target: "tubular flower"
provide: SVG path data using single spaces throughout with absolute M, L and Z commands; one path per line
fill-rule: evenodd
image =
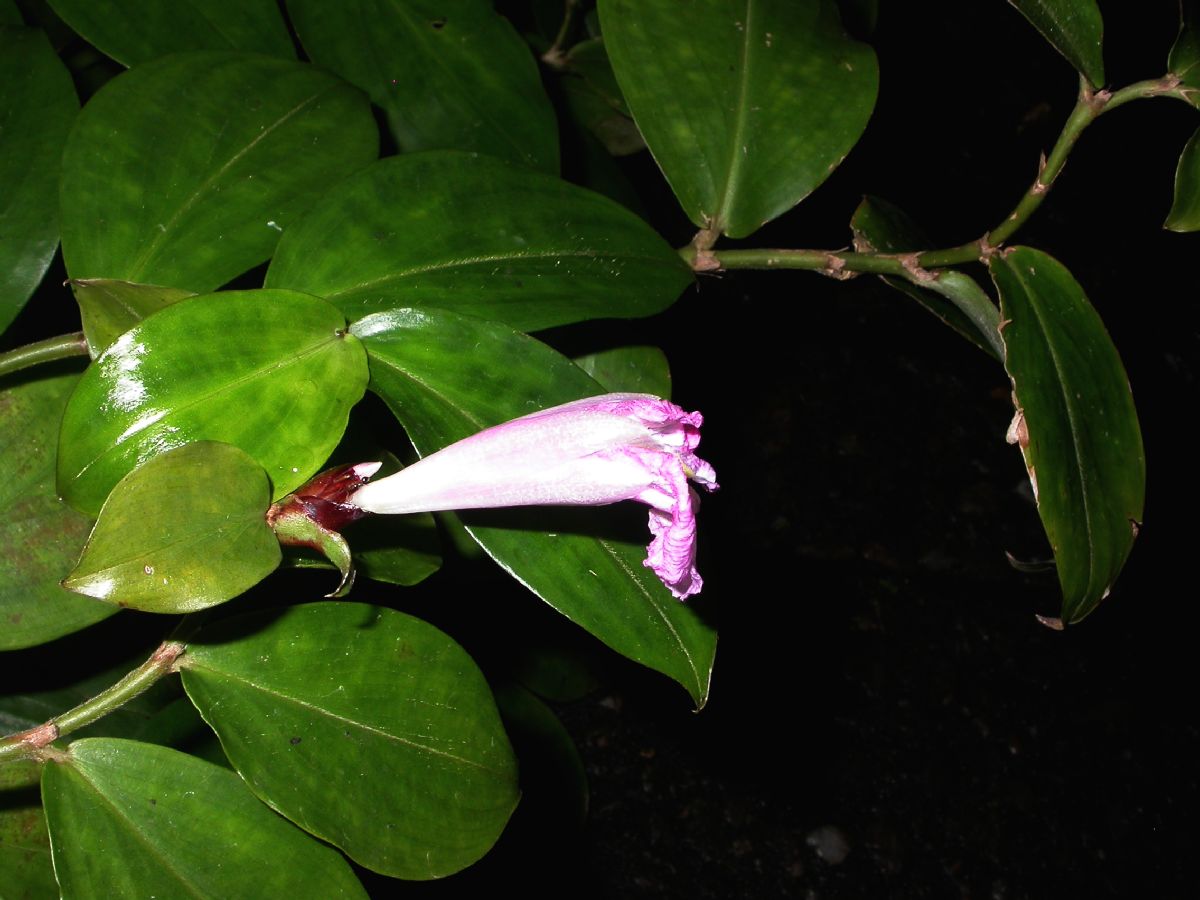
M 717 488 L 714 469 L 694 454 L 703 417 L 649 394 L 615 393 L 575 401 L 521 417 L 480 432 L 432 454 L 400 472 L 356 489 L 347 502 L 372 513 L 405 513 L 535 505 L 600 505 L 633 499 L 650 505 L 649 524 L 652 536 L 645 565 L 653 570 L 679 600 L 699 592 L 703 582 L 695 567 L 697 493 L 689 486 L 689 479 L 711 491 Z

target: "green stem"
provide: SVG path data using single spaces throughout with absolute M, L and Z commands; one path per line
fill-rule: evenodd
M 43 363 L 88 354 L 88 345 L 83 332 L 75 332 L 19 347 L 0 354 L 0 377 Z
M 1177 76 L 1169 74 L 1163 77 L 1135 83 L 1113 93 L 1093 91 L 1084 83 L 1077 101 L 1050 153 L 1043 161 L 1037 176 L 1009 215 L 995 227 L 978 239 L 953 247 L 906 254 L 887 254 L 798 249 L 711 250 L 711 241 L 694 242 L 678 251 L 697 272 L 733 268 L 781 268 L 815 270 L 831 276 L 844 278 L 858 272 L 901 276 L 927 287 L 932 275 L 928 270 L 986 260 L 1025 223 L 1041 204 L 1060 173 L 1083 131 L 1100 115 L 1134 100 L 1168 96 L 1187 102 L 1186 89 Z
M 10 758 L 44 758 L 50 754 L 46 750 L 52 742 L 94 722 L 138 696 L 162 678 L 175 671 L 178 659 L 185 652 L 185 644 L 169 639 L 161 644 L 146 662 L 101 693 L 68 711 L 38 726 L 0 739 L 0 761 Z

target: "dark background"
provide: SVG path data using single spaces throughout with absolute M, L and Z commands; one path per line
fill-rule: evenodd
M 581 754 L 589 785 L 587 817 L 572 816 L 580 795 L 540 746 L 514 735 L 523 763 L 524 800 L 497 848 L 476 867 L 439 883 L 402 885 L 364 875 L 376 896 L 455 897 L 508 889 L 597 898 L 862 897 L 933 898 L 1194 897 L 1199 728 L 1193 690 L 1193 446 L 1200 334 L 1194 287 L 1200 237 L 1163 232 L 1178 154 L 1200 118 L 1178 101 L 1153 100 L 1124 106 L 1088 129 L 1044 205 L 1015 239 L 1056 255 L 1076 276 L 1108 325 L 1128 369 L 1144 432 L 1149 473 L 1145 524 L 1126 571 L 1108 600 L 1086 621 L 1059 634 L 1035 621 L 1059 611 L 1056 577 L 1018 573 L 1004 559 L 1048 556 L 1019 453 L 1003 442 L 1012 409 L 1004 370 L 904 297 L 868 276 L 840 284 L 805 271 L 707 275 L 669 311 L 647 322 L 557 332 L 549 338 L 566 348 L 595 336 L 660 343 L 672 361 L 676 401 L 706 414 L 702 455 L 716 466 L 723 489 L 704 503 L 700 567 L 707 581 L 700 601 L 722 629 L 710 703 L 698 714 L 678 686 L 603 649 L 483 561 L 452 564 L 397 602 L 460 639 L 498 685 L 520 664 L 520 652 L 497 642 L 496 634 L 525 633 L 539 646 L 564 650 L 590 669 L 599 685 L 580 699 L 553 704 Z M 974 239 L 1005 216 L 1031 181 L 1074 104 L 1075 73 L 1007 3 L 883 0 L 872 42 L 880 57 L 881 91 L 868 132 L 828 183 L 744 245 L 843 248 L 850 216 L 863 193 L 880 195 L 916 216 L 942 246 Z M 1161 75 L 1177 23 L 1174 0 L 1105 3 L 1107 72 L 1113 85 Z M 646 153 L 622 162 L 653 223 L 677 246 L 693 234 Z M 87 646 L 116 651 L 118 630 L 107 622 L 86 639 L 59 643 L 62 659 Z M 29 311 L 6 342 L 74 329 Z

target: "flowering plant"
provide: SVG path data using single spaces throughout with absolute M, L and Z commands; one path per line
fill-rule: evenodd
M 447 588 L 443 556 L 469 569 L 476 546 L 549 607 L 612 650 L 681 685 L 698 709 L 708 701 L 717 641 L 713 610 L 726 605 L 717 564 L 698 603 L 696 489 L 716 489 L 715 469 L 696 455 L 704 399 L 684 380 L 676 406 L 666 354 L 647 343 L 664 321 L 718 343 L 723 316 L 671 310 L 680 295 L 739 269 L 808 270 L 839 280 L 876 274 L 927 309 L 985 355 L 1012 400 L 1013 428 L 1056 566 L 1061 609 L 1043 620 L 1057 628 L 1086 618 L 1114 587 L 1140 529 L 1146 476 L 1141 432 L 1123 362 L 1081 283 L 1046 251 L 1009 242 L 1045 201 L 1081 134 L 1098 118 L 1137 100 L 1166 97 L 1199 106 L 1200 43 L 1189 11 L 1162 75 L 1113 87 L 1105 76 L 1100 12 L 1093 0 L 1013 1 L 1080 85 L 1075 104 L 1033 180 L 995 227 L 961 244 L 937 248 L 897 206 L 868 196 L 849 217 L 854 249 L 757 248 L 729 242 L 788 226 L 787 214 L 831 175 L 866 131 L 880 86 L 870 2 L 696 0 L 697 15 L 680 16 L 678 0 L 566 0 L 547 24 L 544 3 L 431 2 L 377 4 L 368 0 L 187 4 L 0 1 L 0 179 L 7 205 L 0 215 L 0 455 L 7 475 L 0 492 L 0 651 L 27 675 L 30 655 L 86 645 L 69 701 L 19 686 L 0 697 L 0 798 L 0 849 L 19 843 L 19 860 L 0 879 L 16 895 L 362 896 L 359 874 L 430 880 L 465 870 L 493 847 L 522 795 L 513 744 L 525 740 L 580 768 L 549 703 L 555 692 L 510 660 L 481 666 L 445 632 L 407 611 L 434 593 L 472 622 L 474 593 Z M 1168 227 L 1200 229 L 1200 150 L 1183 150 Z M 114 681 L 111 636 L 162 642 L 146 661 Z M 338 569 L 334 598 L 316 602 L 277 570 Z M 638 522 L 587 508 L 631 499 L 649 506 L 650 548 Z M 653 323 L 614 342 L 597 320 L 654 318 Z M 497 655 L 524 648 L 516 626 L 487 642 Z M 756 424 L 715 421 L 717 434 L 762 433 Z M 81 330 L 48 338 L 74 310 Z M 732 394 L 752 394 L 728 365 Z

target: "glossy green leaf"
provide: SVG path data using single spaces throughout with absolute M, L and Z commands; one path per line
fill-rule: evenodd
M 59 896 L 51 861 L 49 837 L 37 787 L 41 768 L 30 760 L 0 764 L 0 870 L 3 880 L 0 884 L 0 895 L 6 900 L 45 900 Z
M 72 743 L 68 757 L 44 765 L 42 792 L 51 838 L 55 870 L 65 898 L 151 897 L 229 898 L 278 897 L 365 898 L 366 894 L 341 855 L 304 834 L 260 803 L 236 774 L 178 751 L 139 742 L 108 738 L 91 738 Z
M 57 471 L 59 492 L 74 506 L 94 515 L 119 479 L 157 453 L 195 441 L 220 441 L 240 447 L 266 469 L 278 498 L 295 489 L 320 469 L 344 431 L 350 407 L 361 398 L 368 377 L 365 356 L 356 339 L 347 335 L 341 313 L 318 298 L 287 291 L 262 290 L 211 294 L 184 300 L 143 321 L 113 344 L 88 369 L 68 404 L 62 423 Z
M 206 0 L 202 3 L 168 2 L 161 0 L 49 0 L 51 7 L 73 29 L 90 43 L 125 66 L 134 66 L 171 53 L 194 50 L 236 50 L 260 53 L 291 59 L 296 55 L 276 0 Z
M 64 260 L 72 278 L 111 278 L 202 292 L 213 290 L 270 257 L 281 232 L 326 186 L 375 158 L 378 132 L 365 97 L 337 78 L 309 65 L 261 56 L 217 51 L 199 51 L 169 56 L 135 68 L 112 80 L 89 102 L 70 135 L 64 153 L 60 196 Z
M 735 237 L 745 237 L 799 202 L 826 178 L 852 148 L 865 128 L 877 93 L 878 69 L 874 51 L 844 34 L 833 0 L 696 0 L 683 6 L 676 0 L 602 0 L 599 4 L 606 48 L 626 100 L 645 139 L 685 212 L 696 225 Z
M 668 361 L 662 350 L 653 346 L 628 346 L 609 349 L 575 358 L 573 362 L 606 390 L 612 392 L 646 393 L 665 398 L 670 398 L 671 378 Z
M 1200 130 L 1198 130 L 1188 142 L 1181 154 L 1176 173 L 1173 205 L 1163 227 L 1174 231 L 1187 232 L 1200 230 Z
M 383 159 L 334 187 L 282 238 L 267 275 L 266 286 L 309 291 L 339 306 L 351 320 L 397 306 L 432 305 L 502 321 L 524 331 L 593 318 L 650 315 L 667 307 L 691 281 L 692 273 L 670 246 L 640 219 L 606 198 L 554 178 L 485 157 L 453 152 L 436 152 Z
M 1054 552 L 1063 595 L 1062 619 L 1071 624 L 1084 618 L 1108 593 L 1132 547 L 1142 516 L 1145 487 L 1145 461 L 1138 421 L 1126 373 L 1101 320 L 1070 273 L 1054 259 L 1033 248 L 1017 247 L 991 258 L 989 266 L 1001 297 L 1006 367 L 1012 381 L 1016 413 L 1009 440 L 1019 443 L 1028 469 L 1042 521 Z
M 0 333 L 7 328 L 39 284 L 55 252 L 58 241 L 58 222 L 55 214 L 61 147 L 79 108 L 70 76 L 42 33 L 32 29 L 0 27 Z
M 471 534 L 502 567 L 549 604 L 620 653 L 674 678 L 688 690 L 699 707 L 706 701 L 716 642 L 715 630 L 697 613 L 701 603 L 676 601 L 643 562 L 645 555 L 645 513 L 641 508 L 622 503 L 616 510 L 548 508 L 462 513 Z M 353 329 L 363 340 L 371 360 L 371 389 L 383 398 L 406 429 L 422 456 L 482 429 L 541 408 L 600 393 L 604 389 L 570 361 L 539 342 L 496 323 L 459 316 L 441 310 L 408 310 L 377 314 L 356 324 Z M 619 519 L 615 533 L 608 511 Z
M 56 495 L 54 450 L 61 414 L 78 379 L 76 374 L 61 374 L 30 381 L 0 380 L 0 458 L 5 476 L 0 482 L 0 546 L 7 548 L 0 556 L 0 651 L 37 645 L 85 627 L 111 615 L 115 609 L 62 589 L 59 583 L 73 565 L 92 525 L 89 519 L 73 510 Z
M 106 500 L 77 566 L 62 583 L 69 590 L 124 607 L 159 613 L 188 613 L 224 602 L 243 593 L 276 569 L 281 559 L 279 544 L 266 520 L 272 487 L 262 467 L 237 446 L 202 440 L 158 454 L 123 477 Z
M 458 871 L 481 857 L 497 839 L 518 800 L 516 764 L 488 686 L 468 655 L 444 634 L 418 619 L 381 607 L 339 602 L 302 605 L 224 622 L 203 631 L 184 657 L 183 681 L 188 694 L 217 733 L 230 760 L 258 795 L 301 827 L 343 849 L 352 859 L 377 872 L 410 879 L 430 879 Z
M 1100 10 L 1095 0 L 1009 0 L 1038 30 L 1049 43 L 1096 87 L 1104 86 L 1105 80 L 1102 43 L 1103 22 Z
M 553 111 L 531 52 L 509 22 L 493 10 L 489 0 L 359 0 L 287 0 L 288 12 L 309 58 L 364 90 L 386 113 L 390 128 L 402 152 L 435 149 L 455 149 L 480 152 L 553 173 L 558 171 L 557 129 Z
M 1002 359 L 1003 349 L 998 328 L 1000 319 L 997 307 L 972 278 L 960 272 L 943 270 L 925 287 L 919 287 L 907 279 L 891 276 L 880 276 L 884 282 L 914 300 L 944 323 L 996 359 Z M 851 220 L 855 249 L 861 252 L 905 253 L 933 246 L 919 226 L 897 207 L 879 198 L 868 196 L 862 200 Z
M 155 285 L 146 285 L 111 279 L 72 279 L 71 286 L 80 309 L 82 324 L 90 355 L 95 358 L 123 333 L 151 314 L 194 294 L 185 290 Z
M 1186 99 L 1194 106 L 1200 106 L 1200 25 L 1200 5 L 1194 0 L 1180 0 L 1180 29 L 1176 40 L 1170 51 L 1168 58 L 1168 71 L 1180 79 Z

